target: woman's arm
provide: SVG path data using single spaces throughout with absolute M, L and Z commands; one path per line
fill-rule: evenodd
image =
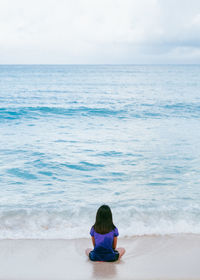
M 90 237 L 92 238 L 92 242 L 94 247 L 95 247 L 95 241 L 94 236 Z
M 117 237 L 115 236 L 113 240 L 113 249 L 116 249 L 117 245 Z

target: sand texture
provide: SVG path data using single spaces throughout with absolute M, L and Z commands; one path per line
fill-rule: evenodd
M 69 279 L 124 279 L 155 279 L 200 279 L 200 235 L 188 234 L 184 235 L 146 236 L 137 236 L 130 238 L 119 239 L 118 246 L 125 247 L 126 253 L 123 258 L 115 263 L 94 263 L 88 260 L 84 253 L 85 248 L 91 247 L 91 239 L 55 240 L 0 240 L 0 280 L 33 280 L 46 279 L 50 280 Z

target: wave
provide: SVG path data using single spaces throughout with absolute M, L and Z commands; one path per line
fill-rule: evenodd
M 89 116 L 104 117 L 131 118 L 168 118 L 172 117 L 187 118 L 200 118 L 200 103 L 185 103 L 163 104 L 150 104 L 146 103 L 140 104 L 134 102 L 130 105 L 119 109 L 115 108 L 96 107 L 78 106 L 80 107 L 71 108 L 48 106 L 43 106 L 11 107 L 0 107 L 0 120 L 14 120 L 24 118 L 33 119 L 37 119 L 43 117 L 55 116 L 64 117 L 69 116 L 74 117 L 79 116 L 91 117 Z
M 126 112 L 122 111 L 124 110 L 118 110 L 103 108 L 95 108 L 85 107 L 83 106 L 76 108 L 52 107 L 44 106 L 41 106 L 37 107 L 22 107 L 4 108 L 0 108 L 0 119 L 6 119 L 10 120 L 23 118 L 24 117 L 28 118 L 35 119 L 42 117 L 48 117 L 49 115 L 68 116 L 77 116 L 75 115 L 81 116 L 79 115 L 86 116 L 119 116 Z
M 24 239 L 33 238 L 37 239 L 40 238 L 44 239 L 59 238 L 69 239 L 74 238 L 84 238 L 89 236 L 89 231 L 91 226 L 94 222 L 88 212 L 82 208 L 79 209 L 58 211 L 54 210 L 42 210 L 24 209 L 1 211 L 0 214 L 0 239 L 9 238 L 19 238 Z M 119 229 L 120 235 L 122 237 L 126 237 L 157 234 L 158 235 L 187 233 L 200 234 L 199 209 L 197 214 L 193 215 L 191 210 L 188 215 L 173 212 L 175 211 L 156 211 L 155 212 L 143 211 L 135 212 L 134 215 L 130 216 L 130 212 L 124 211 L 123 215 L 119 216 L 116 215 L 115 223 Z

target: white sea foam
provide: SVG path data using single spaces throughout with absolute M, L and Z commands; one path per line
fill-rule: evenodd
M 58 213 L 38 212 L 28 213 L 24 211 L 16 211 L 18 212 L 2 213 L 0 217 L 0 238 L 27 239 L 31 238 L 35 239 L 51 239 L 61 238 L 65 239 L 89 237 L 89 231 L 93 221 L 88 217 L 87 213 L 83 213 L 79 216 L 73 217 L 65 216 L 65 212 Z M 200 224 L 199 220 L 194 219 L 194 216 L 190 215 L 180 217 L 180 214 L 176 217 L 170 217 L 168 212 L 168 216 L 164 216 L 164 213 L 146 213 L 134 214 L 131 219 L 127 212 L 126 219 L 124 219 L 124 213 L 120 218 L 119 216 L 115 219 L 115 223 L 119 230 L 121 237 L 130 237 L 135 235 L 156 234 L 162 235 L 164 234 L 187 233 L 200 233 Z

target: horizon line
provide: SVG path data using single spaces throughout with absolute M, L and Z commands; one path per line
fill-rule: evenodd
M 200 63 L 68 63 L 70 64 L 66 63 L 0 63 L 0 66 L 6 66 L 10 65 L 15 66 L 21 65 L 22 66 L 31 66 L 29 65 L 36 66 L 41 65 L 58 66 L 96 66 L 137 66 L 142 65 L 146 66 L 151 65 L 159 66 L 166 65 L 181 65 L 179 66 L 188 65 L 200 65 Z

